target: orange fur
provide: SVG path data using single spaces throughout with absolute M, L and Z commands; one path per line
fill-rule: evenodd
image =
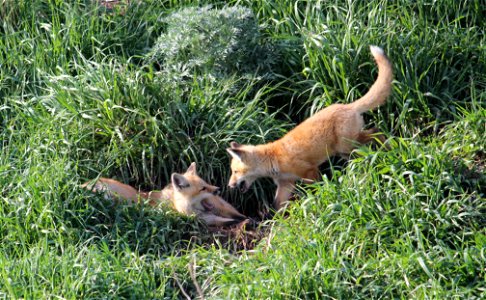
M 236 210 L 236 209 L 216 194 L 220 188 L 212 185 L 210 185 L 197 175 L 195 162 L 188 169 L 184 174 L 173 173 L 171 177 L 172 182 L 161 191 L 153 191 L 149 192 L 139 191 L 130 186 L 109 178 L 100 178 L 95 182 L 87 182 L 80 186 L 86 188 L 92 191 L 104 193 L 105 197 L 112 199 L 126 201 L 129 203 L 147 203 L 152 206 L 156 206 L 163 202 L 167 203 L 177 211 L 188 216 L 194 214 L 211 226 L 231 225 L 248 219 Z
M 331 156 L 338 155 L 346 156 L 355 148 L 357 143 L 366 143 L 373 140 L 377 129 L 363 130 L 364 122 L 362 113 L 375 108 L 384 103 L 391 92 L 393 73 L 391 64 L 381 48 L 374 46 L 370 46 L 371 52 L 378 66 L 379 73 L 375 82 L 363 97 L 350 104 L 334 104 L 320 111 L 294 128 L 277 141 L 261 145 L 240 145 L 233 142 L 227 150 L 232 157 L 231 166 L 232 174 L 228 185 L 233 188 L 239 186 L 242 191 L 246 191 L 256 178 L 263 177 L 271 177 L 277 185 L 277 190 L 274 202 L 275 208 L 281 208 L 290 197 L 294 189 L 296 180 L 302 179 L 306 182 L 313 182 L 319 178 L 318 167 Z M 379 140 L 384 141 L 384 136 L 378 136 Z

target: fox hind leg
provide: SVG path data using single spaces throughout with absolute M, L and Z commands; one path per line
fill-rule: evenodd
M 374 127 L 373 128 L 366 130 L 361 131 L 358 136 L 357 141 L 362 144 L 366 144 L 370 142 L 375 141 L 375 139 L 378 139 L 381 143 L 385 143 L 386 137 L 382 134 L 376 134 L 381 131 L 378 128 Z
M 370 143 L 372 142 L 376 142 L 377 138 L 383 145 L 385 143 L 386 139 L 385 135 L 380 133 L 380 134 L 377 133 L 381 131 L 378 128 L 374 127 L 372 128 L 367 130 L 363 130 L 359 132 L 357 137 L 356 137 L 354 145 L 352 145 L 347 149 L 342 149 L 336 154 L 343 158 L 347 160 L 351 159 L 350 158 L 350 154 L 354 148 L 355 149 L 360 143 L 361 145 Z

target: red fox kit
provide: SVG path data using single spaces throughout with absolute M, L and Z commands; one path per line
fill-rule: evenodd
M 278 209 L 284 205 L 290 197 L 294 189 L 296 180 L 302 179 L 306 182 L 311 182 L 319 178 L 318 167 L 331 156 L 338 155 L 348 155 L 356 147 L 356 143 L 364 144 L 372 141 L 378 128 L 363 130 L 364 122 L 362 114 L 383 104 L 391 92 L 393 76 L 392 65 L 382 49 L 372 45 L 370 49 L 378 66 L 378 77 L 367 93 L 361 98 L 351 104 L 334 104 L 320 111 L 304 121 L 278 140 L 270 143 L 259 145 L 242 145 L 232 142 L 227 150 L 232 157 L 231 166 L 232 173 L 229 182 L 230 188 L 239 187 L 242 192 L 246 192 L 256 179 L 262 177 L 272 177 L 277 187 L 274 202 L 274 206 Z M 376 138 L 384 141 L 383 135 Z
M 211 226 L 231 225 L 242 222 L 247 219 L 244 215 L 240 214 L 234 207 L 218 196 L 219 188 L 209 184 L 196 174 L 196 164 L 193 162 L 184 174 L 173 173 L 171 177 L 171 183 L 161 191 L 153 191 L 149 192 L 137 191 L 132 187 L 115 180 L 106 178 L 101 178 L 94 182 L 87 182 L 81 187 L 97 192 L 103 192 L 105 196 L 111 199 L 117 199 L 134 203 L 145 202 L 152 206 L 156 206 L 162 202 L 167 202 L 177 211 L 186 215 L 196 214 L 201 219 Z

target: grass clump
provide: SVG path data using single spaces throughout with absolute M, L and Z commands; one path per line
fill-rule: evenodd
M 163 19 L 167 26 L 166 31 L 158 39 L 147 56 L 149 61 L 158 63 L 162 70 L 160 75 L 166 80 L 175 82 L 175 83 L 188 81 L 189 84 L 201 77 L 214 82 L 236 76 L 240 78 L 252 78 L 256 77 L 271 78 L 278 61 L 278 56 L 274 47 L 260 34 L 260 28 L 252 11 L 246 7 L 238 6 L 228 6 L 220 9 L 209 6 L 191 7 L 174 12 Z
M 288 218 L 277 219 L 268 238 L 263 240 L 255 254 L 244 255 L 237 260 L 235 269 L 223 269 L 218 277 L 216 296 L 251 298 L 284 297 L 289 290 L 297 298 L 421 298 L 448 297 L 452 293 L 458 297 L 481 298 L 484 292 L 484 270 L 482 253 L 486 242 L 484 232 L 486 206 L 484 200 L 484 187 L 474 178 L 467 178 L 457 175 L 456 161 L 448 159 L 455 150 L 447 143 L 429 145 L 411 140 L 397 139 L 392 141 L 392 150 L 385 152 L 376 152 L 365 149 L 359 152 L 360 157 L 350 162 L 344 173 L 335 174 L 332 181 L 306 187 L 300 203 L 293 203 Z M 484 174 L 477 174 L 482 180 L 486 179 Z

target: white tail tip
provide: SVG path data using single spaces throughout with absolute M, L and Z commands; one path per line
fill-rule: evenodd
M 377 46 L 371 45 L 370 48 L 370 50 L 373 56 L 384 56 L 385 54 L 383 49 Z

